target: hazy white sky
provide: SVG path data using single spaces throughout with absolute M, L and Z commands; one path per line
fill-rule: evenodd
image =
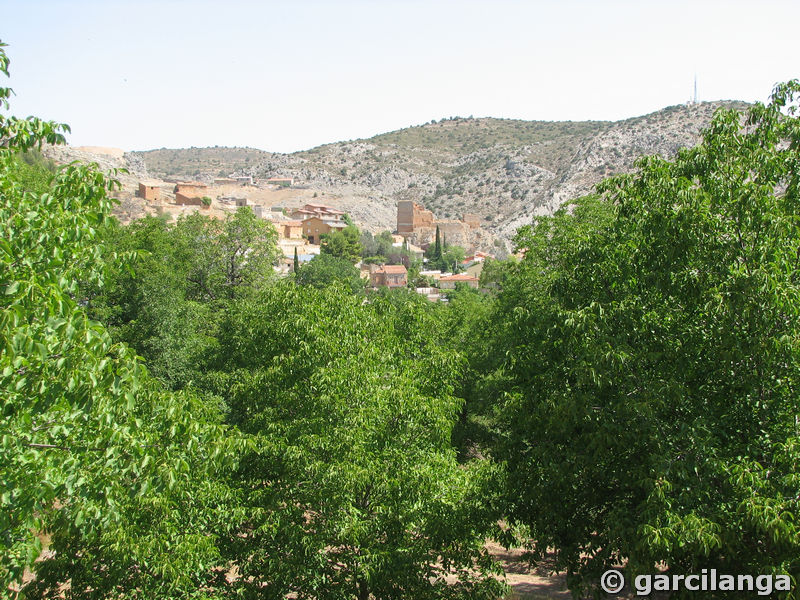
M 68 141 L 75 145 L 101 145 L 137 150 L 165 147 L 235 145 L 287 152 L 330 142 L 360 138 L 449 116 L 486 116 L 540 120 L 613 120 L 635 116 L 689 100 L 696 72 L 699 99 L 766 100 L 774 84 L 800 75 L 797 41 L 800 1 L 725 1 L 477 1 L 289 0 L 282 2 L 234 0 L 0 0 L 0 36 L 11 59 L 12 114 L 32 115 L 68 123 L 74 130 Z

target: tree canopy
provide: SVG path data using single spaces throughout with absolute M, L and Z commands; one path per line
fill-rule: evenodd
M 322 253 L 314 257 L 307 263 L 301 266 L 296 276 L 297 284 L 308 285 L 319 288 L 325 288 L 337 282 L 343 284 L 355 292 L 363 290 L 366 282 L 360 276 L 360 272 L 347 258 L 339 257 L 326 253 Z
M 479 491 L 491 472 L 488 464 L 459 465 L 449 437 L 462 401 L 453 394 L 462 365 L 460 356 L 437 345 L 438 319 L 424 298 L 408 304 L 378 297 L 368 304 L 341 287 L 294 286 L 291 282 L 267 288 L 259 297 L 237 303 L 222 326 L 218 361 L 201 384 L 227 400 L 231 422 L 251 438 L 253 451 L 242 458 L 242 467 L 231 474 L 231 485 L 241 495 L 241 522 L 235 524 L 229 544 L 241 575 L 237 588 L 282 599 L 289 591 L 308 598 L 385 598 L 494 597 L 503 590 L 482 544 L 496 514 Z
M 4 484 L 0 499 L 0 594 L 8 596 L 42 551 L 42 537 L 46 531 L 55 557 L 43 562 L 29 594 L 47 596 L 69 577 L 73 595 L 102 597 L 134 588 L 153 596 L 184 597 L 199 585 L 198 574 L 215 554 L 208 537 L 192 518 L 212 490 L 202 482 L 224 465 L 235 438 L 228 438 L 216 407 L 191 394 L 164 392 L 128 347 L 115 342 L 102 324 L 89 318 L 80 294 L 81 285 L 101 287 L 107 259 L 96 242 L 98 230 L 107 223 L 111 206 L 107 193 L 117 185 L 103 176 L 94 165 L 68 165 L 52 177 L 40 172 L 35 178 L 18 178 L 20 153 L 42 143 L 63 143 L 66 126 L 33 118 L 21 119 L 0 115 L 0 259 L 0 287 L 2 294 L 0 377 L 3 410 L 0 419 L 0 478 Z M 7 75 L 8 60 L 0 44 L 0 71 Z M 10 89 L 0 88 L 1 103 L 6 107 Z
M 350 225 L 340 230 L 334 230 L 327 234 L 322 235 L 320 252 L 334 257 L 346 259 L 352 264 L 357 262 L 361 256 L 362 248 L 360 240 L 361 234 L 355 225 Z
M 462 269 L 461 264 L 464 260 L 466 254 L 464 248 L 456 245 L 452 245 L 447 243 L 446 239 L 442 239 L 438 225 L 435 234 L 435 241 L 428 249 L 426 253 L 428 260 L 427 267 L 431 269 L 435 269 L 447 272 L 457 273 Z
M 674 162 L 651 156 L 640 160 L 636 174 L 615 177 L 600 185 L 601 198 L 588 198 L 518 233 L 517 245 L 526 249 L 525 259 L 504 280 L 498 303 L 498 334 L 493 354 L 504 357 L 492 378 L 503 394 L 495 413 L 501 426 L 495 455 L 508 467 L 508 514 L 528 525 L 539 556 L 550 546 L 558 551 L 557 567 L 566 569 L 573 589 L 584 587 L 611 565 L 625 563 L 629 572 L 653 572 L 658 563 L 685 574 L 712 567 L 728 573 L 785 573 L 797 579 L 800 570 L 797 522 L 799 515 L 797 396 L 800 329 L 798 188 L 800 124 L 795 114 L 799 84 L 778 85 L 769 106 L 756 105 L 746 114 L 720 109 L 698 147 L 681 150 Z

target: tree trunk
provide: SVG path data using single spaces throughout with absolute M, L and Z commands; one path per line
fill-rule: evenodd
M 358 600 L 369 600 L 370 593 L 367 584 L 367 582 L 363 580 L 359 580 L 357 585 L 358 587 L 358 594 L 357 596 Z

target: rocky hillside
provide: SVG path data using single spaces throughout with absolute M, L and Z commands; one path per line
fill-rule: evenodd
M 144 202 L 134 195 L 140 181 L 149 177 L 144 160 L 140 155 L 133 153 L 126 153 L 119 149 L 93 146 L 85 147 L 61 146 L 42 146 L 42 155 L 60 164 L 67 164 L 75 161 L 83 163 L 96 163 L 100 169 L 121 183 L 122 189 L 110 194 L 120 201 L 114 209 L 114 214 L 125 222 L 145 216 Z
M 670 107 L 645 116 L 614 122 L 550 122 L 495 119 L 451 118 L 380 135 L 369 139 L 335 143 L 287 155 L 246 148 L 198 148 L 132 153 L 143 160 L 152 176 L 208 179 L 233 172 L 259 177 L 292 176 L 302 185 L 338 198 L 372 227 L 393 229 L 394 223 L 388 218 L 397 200 L 412 199 L 422 203 L 440 218 L 459 218 L 465 213 L 475 213 L 484 219 L 484 227 L 496 236 L 508 239 L 520 225 L 530 222 L 536 215 L 552 213 L 562 201 L 590 192 L 595 184 L 608 175 L 632 170 L 635 159 L 647 153 L 673 157 L 679 148 L 694 145 L 716 109 L 722 106 L 744 109 L 746 104 L 738 102 L 714 102 Z

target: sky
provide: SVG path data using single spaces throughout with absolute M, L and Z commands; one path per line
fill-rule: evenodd
M 691 99 L 696 75 L 698 100 L 766 101 L 775 83 L 800 77 L 800 59 L 796 47 L 800 1 L 601 1 L 297 0 L 280 2 L 236 0 L 0 0 L 0 37 L 11 60 L 9 85 L 14 91 L 10 112 L 18 116 L 33 115 L 71 125 L 70 144 L 118 147 L 127 150 L 215 146 L 247 146 L 275 152 L 292 152 L 331 142 L 357 139 L 452 116 L 494 117 L 533 120 L 616 120 L 641 115 Z

